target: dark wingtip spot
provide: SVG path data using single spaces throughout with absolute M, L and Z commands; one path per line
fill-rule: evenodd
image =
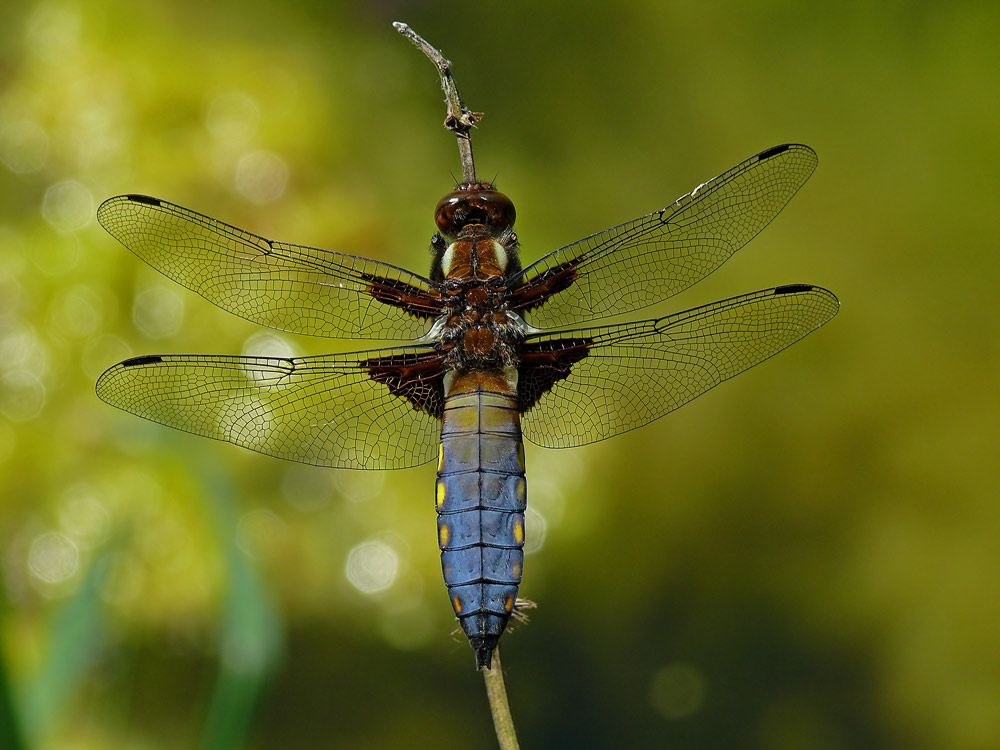
M 791 294 L 811 291 L 816 288 L 812 285 L 806 284 L 791 284 L 775 288 L 774 293 L 775 295 L 786 294 Z
M 135 202 L 158 207 L 162 204 L 160 200 L 149 196 L 138 194 L 129 194 L 125 196 L 128 200 Z
M 125 360 L 120 364 L 124 367 L 132 367 L 163 362 L 162 356 L 154 355 L 142 355 Z
M 790 146 L 787 144 L 776 146 L 761 152 L 758 156 L 758 160 L 765 160 L 788 150 Z

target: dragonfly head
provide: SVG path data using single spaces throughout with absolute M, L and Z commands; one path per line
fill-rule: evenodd
M 520 272 L 521 266 L 518 254 L 518 239 L 512 228 L 515 220 L 515 210 L 512 201 L 488 182 L 461 184 L 437 203 L 435 219 L 439 233 L 432 239 L 431 248 L 434 257 L 431 270 L 431 279 L 438 282 L 448 279 L 467 281 L 474 278 L 482 280 L 492 276 L 502 276 Z
M 514 225 L 516 214 L 512 201 L 504 194 L 494 189 L 492 182 L 460 184 L 457 189 L 440 200 L 435 210 L 435 221 L 439 231 L 446 237 L 455 238 L 464 227 L 471 224 L 483 224 L 498 234 L 508 230 Z

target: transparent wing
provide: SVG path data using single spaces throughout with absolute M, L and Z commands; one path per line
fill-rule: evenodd
M 563 331 L 529 337 L 523 347 L 519 384 L 524 437 L 545 447 L 570 447 L 591 443 L 641 427 L 690 401 L 728 379 L 767 359 L 831 320 L 839 310 L 839 301 L 830 291 L 810 285 L 791 285 L 760 291 L 658 319 L 607 327 Z
M 113 366 L 100 377 L 96 388 L 98 397 L 116 407 L 171 427 L 239 445 L 267 455 L 316 465 L 363 469 L 394 469 L 419 465 L 437 456 L 443 395 L 440 384 L 440 353 L 416 346 L 391 349 L 292 359 L 260 357 L 168 355 L 136 357 Z
M 511 292 L 510 307 L 523 312 L 528 323 L 540 328 L 565 326 L 628 312 L 663 301 L 708 276 L 771 222 L 814 171 L 818 160 L 814 151 L 805 145 L 791 144 L 770 148 L 704 184 L 666 208 L 586 238 L 547 255 L 524 270 L 524 284 Z
M 109 233 L 155 269 L 226 310 L 254 322 L 282 330 L 315 336 L 393 340 L 413 339 L 423 334 L 441 311 L 442 298 L 433 282 L 395 266 L 359 257 L 313 248 L 272 241 L 159 199 L 137 195 L 121 195 L 105 201 L 98 210 L 98 220 Z

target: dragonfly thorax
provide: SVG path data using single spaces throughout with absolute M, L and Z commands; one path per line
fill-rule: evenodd
M 448 350 L 447 357 L 449 368 L 460 371 L 501 371 L 516 366 L 518 361 L 517 350 L 525 335 L 525 325 L 517 314 L 505 309 L 490 310 L 471 305 L 450 315 L 442 324 L 441 340 Z

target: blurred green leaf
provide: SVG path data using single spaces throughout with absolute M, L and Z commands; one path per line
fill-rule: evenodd
M 205 750 L 227 750 L 242 746 L 251 725 L 255 703 L 277 665 L 281 652 L 282 633 L 274 607 L 258 575 L 248 562 L 246 553 L 237 546 L 236 504 L 231 485 L 220 472 L 206 465 L 195 456 L 193 462 L 202 463 L 198 471 L 212 500 L 212 507 L 218 538 L 224 546 L 225 553 L 227 586 L 219 638 L 219 666 L 201 746 Z
M 24 722 L 26 734 L 34 744 L 41 744 L 66 712 L 90 668 L 98 657 L 103 644 L 104 630 L 106 626 L 101 590 L 110 562 L 110 549 L 105 549 L 87 569 L 83 581 L 72 595 L 68 597 L 57 611 L 48 634 L 45 656 L 40 667 L 24 688 Z
M 1 650 L 0 652 L 0 746 L 6 750 L 21 750 L 26 747 L 23 742 L 19 715 L 15 703 L 5 659 Z M 0 625 L 4 620 L 0 618 Z

